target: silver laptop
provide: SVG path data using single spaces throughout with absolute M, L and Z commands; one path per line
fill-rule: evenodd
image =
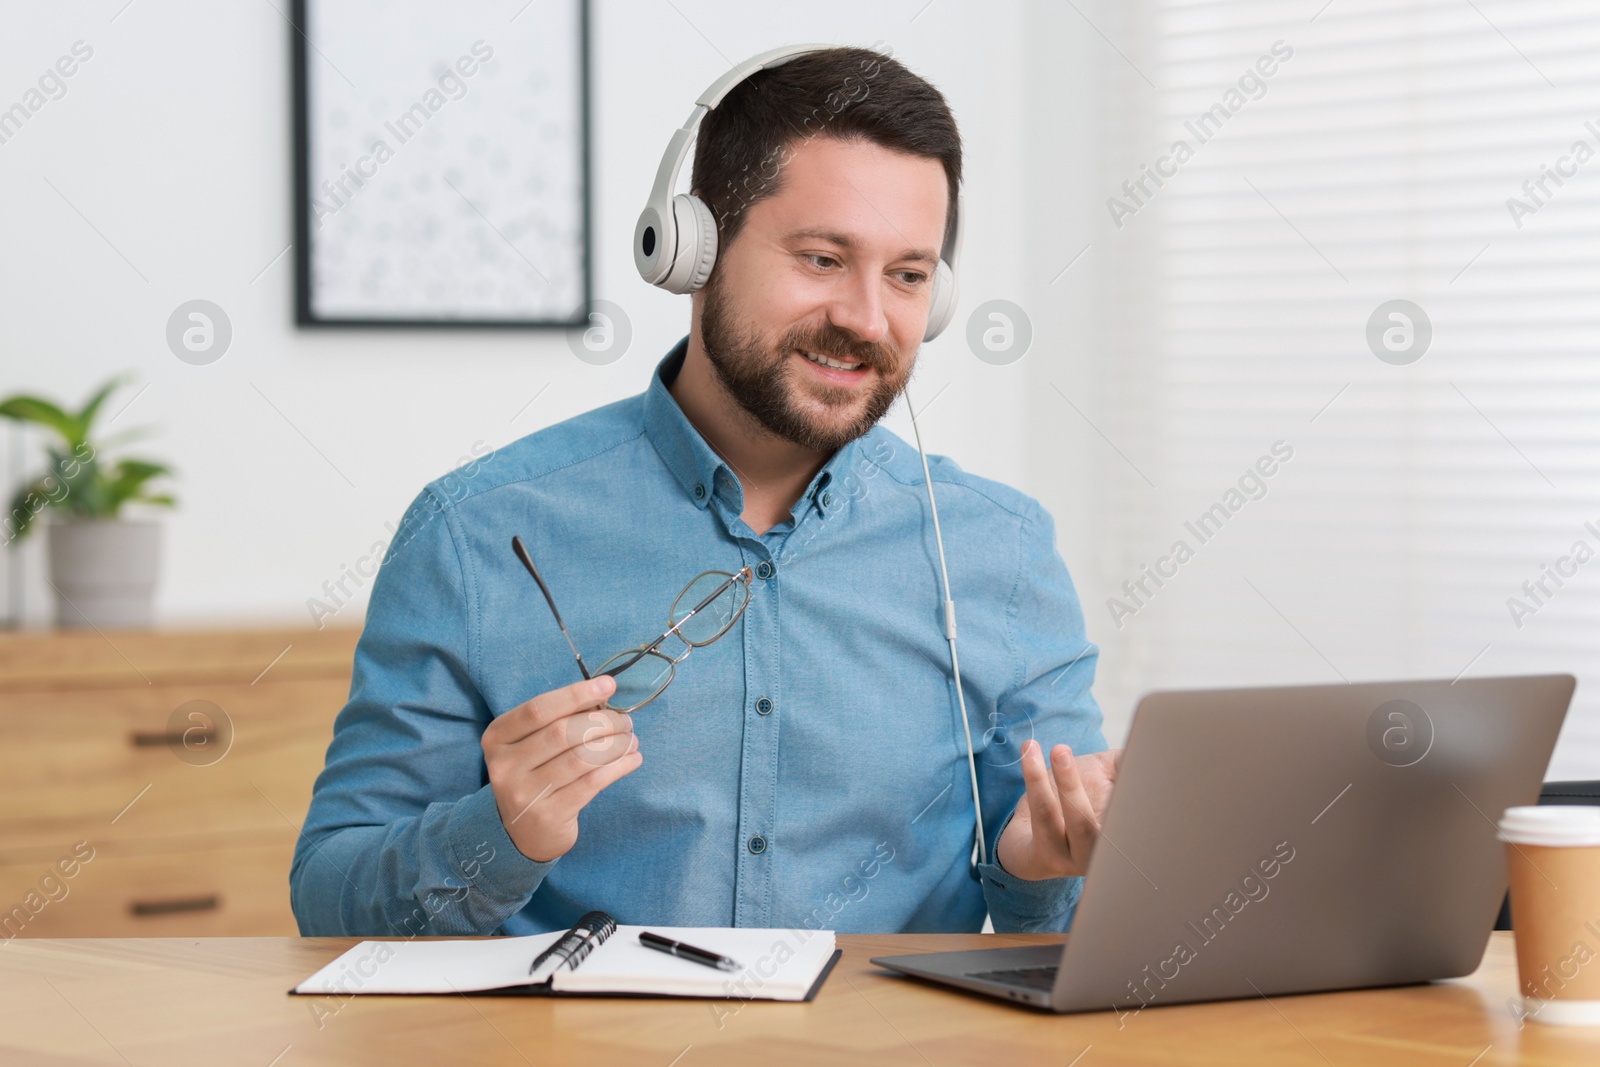
M 1506 807 L 1534 803 L 1576 683 L 1570 674 L 1476 679 L 1153 693 L 1141 700 L 1066 944 L 879 957 L 871 961 L 902 974 L 1059 1012 L 1130 1010 L 1188 1002 L 1423 982 L 1472 973 L 1481 959 L 1506 889 L 1506 871 L 1495 823 Z

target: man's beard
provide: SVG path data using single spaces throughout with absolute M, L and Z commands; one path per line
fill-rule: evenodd
M 867 433 L 884 416 L 907 384 L 911 369 L 893 345 L 860 341 L 829 323 L 816 330 L 793 329 L 784 335 L 775 349 L 768 349 L 754 330 L 737 328 L 718 277 L 706 286 L 700 326 L 702 343 L 716 378 L 742 408 L 769 432 L 807 449 L 831 453 Z M 793 399 L 798 387 L 790 383 L 787 369 L 791 354 L 796 348 L 844 361 L 861 361 L 878 375 L 858 416 L 843 425 L 821 424 L 809 417 Z M 862 388 L 822 386 L 817 395 L 828 408 L 839 409 L 859 403 Z

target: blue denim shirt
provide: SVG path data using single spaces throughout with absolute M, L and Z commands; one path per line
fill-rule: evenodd
M 959 652 L 991 863 L 970 869 L 974 822 L 966 755 L 943 629 L 934 535 L 917 450 L 880 425 L 831 456 L 784 520 L 759 536 L 744 522 L 741 484 L 691 425 L 666 387 L 683 363 L 685 339 L 658 366 L 646 391 L 526 436 L 428 484 L 405 513 L 374 582 L 347 703 L 340 712 L 290 873 L 293 906 L 303 935 L 524 934 L 567 927 L 590 908 L 631 924 L 809 927 L 861 932 L 978 931 L 988 910 L 998 931 L 1067 929 L 1082 879 L 1020 880 L 993 863 L 992 847 L 1024 789 L 1018 759 L 1028 737 L 1090 753 L 1105 748 L 1091 686 L 1097 658 L 1047 513 L 1031 497 L 930 456 L 959 627 Z M 604 790 L 580 813 L 577 845 L 550 863 L 526 859 L 505 834 L 487 778 L 480 737 L 492 718 L 581 676 L 543 600 L 509 547 L 518 534 L 549 585 L 578 649 L 590 665 L 661 634 L 674 596 L 701 570 L 756 568 L 747 611 L 727 635 L 687 657 L 667 691 L 633 715 L 643 765 Z

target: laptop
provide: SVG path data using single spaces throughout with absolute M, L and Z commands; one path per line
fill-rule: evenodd
M 1564 675 L 1151 693 L 1140 700 L 1071 928 L 1063 944 L 876 957 L 871 961 L 900 974 L 1057 1012 L 1119 1011 L 1190 1002 L 1416 983 L 1470 974 L 1481 961 L 1507 886 L 1506 868 L 1495 824 L 1506 807 L 1537 803 L 1543 776 L 1577 682 Z

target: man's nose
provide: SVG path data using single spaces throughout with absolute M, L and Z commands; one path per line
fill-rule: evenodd
M 831 324 L 851 334 L 858 341 L 871 344 L 880 344 L 888 337 L 888 324 L 881 295 L 879 279 L 874 275 L 857 275 L 828 307 L 828 318 Z

